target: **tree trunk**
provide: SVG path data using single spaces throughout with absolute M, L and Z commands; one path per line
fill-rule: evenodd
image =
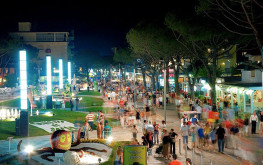
M 180 91 L 179 82 L 178 83 L 179 79 L 179 69 L 180 71 L 179 66 L 179 59 L 180 61 L 179 57 L 176 57 L 176 64 L 175 62 L 174 65 L 174 74 L 175 88 L 176 95 L 179 96 L 180 95 Z M 175 64 L 177 65 L 177 68 L 175 68 Z
M 212 67 L 213 71 L 213 75 L 211 75 L 211 79 L 212 81 L 210 86 L 211 88 L 211 102 L 212 106 L 214 102 L 216 105 L 216 86 L 215 88 L 216 83 L 216 79 L 217 75 L 216 76 L 217 64 L 216 66 L 217 61 L 216 60 L 218 59 L 214 58 L 213 59 L 213 63 Z
M 145 69 L 143 67 L 142 69 L 143 83 L 144 87 L 146 87 L 146 78 Z
M 126 81 L 126 64 L 124 67 L 123 74 L 123 79 L 125 83 Z
M 155 90 L 155 74 L 153 73 L 151 77 L 152 79 L 152 89 Z
M 156 78 L 156 89 L 160 90 L 159 89 L 159 72 L 157 72 L 156 76 L 155 74 Z
M 212 106 L 214 102 L 216 105 L 216 89 L 215 84 L 216 86 L 215 82 L 213 82 L 209 84 L 211 88 L 211 102 Z
M 167 67 L 166 70 L 166 86 L 167 92 L 169 92 L 169 88 L 170 90 L 169 85 L 169 67 Z

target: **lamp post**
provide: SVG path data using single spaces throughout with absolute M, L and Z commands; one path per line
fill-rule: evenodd
M 166 124 L 166 95 L 167 91 L 166 86 L 166 80 L 167 82 L 166 77 L 166 70 L 165 61 L 164 64 L 164 93 L 163 91 L 164 95 L 164 119 Z
M 134 107 L 135 109 L 136 96 L 136 86 L 135 88 L 136 84 L 135 81 L 136 83 L 136 79 L 135 66 L 135 61 L 134 64 Z
M 167 91 L 166 86 L 166 80 L 167 82 L 166 77 L 166 67 L 165 62 L 162 57 L 161 59 L 160 57 L 160 62 L 164 63 L 163 64 L 164 78 L 164 87 L 163 96 L 164 110 L 164 119 L 166 124 L 166 115 L 167 117 L 166 112 L 166 95 Z

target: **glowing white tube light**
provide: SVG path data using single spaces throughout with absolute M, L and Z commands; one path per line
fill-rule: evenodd
M 26 110 L 27 108 L 27 68 L 26 55 L 26 51 L 24 50 L 22 50 L 19 52 L 20 56 L 20 92 L 21 104 L 21 108 L 22 110 Z
M 59 59 L 59 89 L 63 89 L 63 60 L 61 59 Z
M 51 74 L 51 56 L 46 56 L 47 70 L 47 95 L 52 95 L 52 80 L 51 77 L 52 79 Z
M 71 84 L 71 62 L 68 62 L 68 83 Z

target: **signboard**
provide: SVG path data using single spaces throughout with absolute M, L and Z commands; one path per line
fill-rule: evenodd
M 134 165 L 132 164 L 136 162 L 140 165 L 147 165 L 147 150 L 146 146 L 142 146 L 136 145 L 135 146 L 131 145 L 132 146 L 125 146 L 123 147 L 124 153 L 124 165 Z

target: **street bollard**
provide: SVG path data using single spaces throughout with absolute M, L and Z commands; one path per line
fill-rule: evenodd
M 176 141 L 175 144 L 175 149 L 174 147 L 175 151 L 175 155 L 176 153 Z
M 187 150 L 188 146 L 186 142 L 185 147 L 185 156 L 187 159 Z
M 194 147 L 192 150 L 192 162 L 195 162 L 194 157 Z
M 179 152 L 181 155 L 181 139 L 179 139 Z
M 200 165 L 203 165 L 203 159 L 202 161 L 203 158 L 201 153 L 200 156 Z
M 9 142 L 9 153 L 10 155 L 11 145 L 11 140 L 14 138 L 12 137 L 8 137 L 7 139 Z

